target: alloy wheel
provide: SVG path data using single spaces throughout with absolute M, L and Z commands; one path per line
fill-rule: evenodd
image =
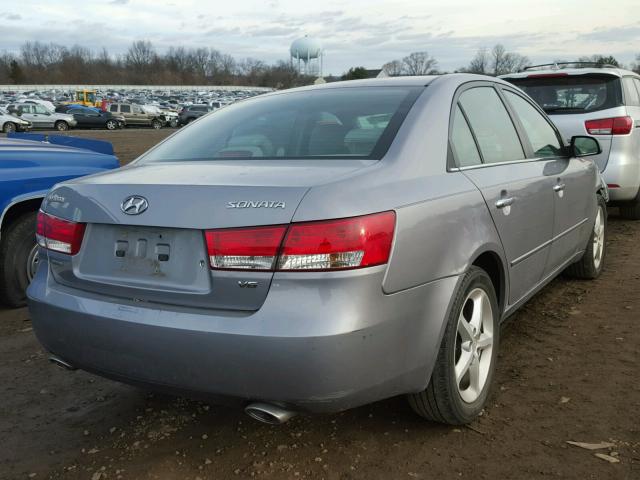
M 458 391 L 463 401 L 471 404 L 479 398 L 485 386 L 491 367 L 493 343 L 493 313 L 490 298 L 482 288 L 476 288 L 469 293 L 464 303 L 458 319 L 454 364 L 455 380 Z
M 593 233 L 593 260 L 595 269 L 598 270 L 602 262 L 604 250 L 605 224 L 602 206 L 598 206 Z
M 38 267 L 39 258 L 38 257 L 38 246 L 34 245 L 30 251 L 27 258 L 26 270 L 27 276 L 28 281 L 31 282 L 35 275 Z

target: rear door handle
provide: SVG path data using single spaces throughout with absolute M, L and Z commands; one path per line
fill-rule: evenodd
M 514 197 L 510 197 L 506 198 L 502 198 L 498 200 L 495 202 L 495 206 L 499 209 L 510 206 L 514 203 L 515 200 Z
M 566 186 L 564 183 L 558 183 L 560 184 L 556 184 L 553 188 L 554 192 L 559 192 L 564 190 Z

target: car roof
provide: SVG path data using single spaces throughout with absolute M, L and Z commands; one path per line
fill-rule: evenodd
M 534 78 L 539 76 L 566 75 L 570 76 L 587 75 L 591 75 L 595 74 L 600 75 L 608 75 L 618 77 L 628 76 L 630 75 L 640 78 L 640 75 L 632 71 L 620 68 L 614 68 L 610 67 L 602 68 L 593 67 L 581 68 L 554 68 L 537 69 L 531 69 L 516 73 L 513 73 L 502 75 L 498 78 L 508 79 L 525 78 Z
M 485 81 L 509 85 L 507 82 L 498 78 L 483 75 L 464 73 L 451 73 L 451 74 L 417 76 L 406 76 L 379 78 L 356 80 L 331 82 L 323 84 L 307 86 L 277 91 L 261 95 L 262 97 L 267 96 L 283 94 L 290 92 L 318 90 L 337 88 L 368 87 L 382 87 L 386 86 L 409 87 L 424 87 L 437 81 L 439 83 L 450 82 L 454 84 L 461 84 L 472 81 Z

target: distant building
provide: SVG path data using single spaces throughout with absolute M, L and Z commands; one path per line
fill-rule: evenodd
M 367 69 L 366 71 L 367 73 L 367 77 L 365 78 L 385 78 L 389 77 L 389 76 L 384 69 Z

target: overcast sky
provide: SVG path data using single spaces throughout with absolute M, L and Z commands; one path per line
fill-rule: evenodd
M 239 58 L 252 57 L 269 62 L 287 58 L 290 41 L 306 34 L 319 38 L 325 47 L 325 73 L 341 73 L 351 66 L 378 68 L 384 63 L 414 51 L 425 50 L 437 58 L 441 69 L 450 70 L 466 65 L 479 47 L 490 47 L 499 42 L 538 63 L 560 58 L 573 59 L 581 55 L 610 54 L 628 65 L 640 51 L 640 0 L 540 0 L 536 1 L 470 0 L 400 0 L 396 1 L 324 0 L 314 2 L 287 0 L 167 0 L 67 0 L 60 2 L 45 0 L 21 0 L 17 2 L 2 0 L 0 4 L 0 50 L 16 51 L 22 42 L 36 40 L 70 45 L 76 43 L 96 50 L 105 47 L 112 53 L 123 53 L 134 39 L 148 39 L 161 52 L 171 46 L 212 47 Z

